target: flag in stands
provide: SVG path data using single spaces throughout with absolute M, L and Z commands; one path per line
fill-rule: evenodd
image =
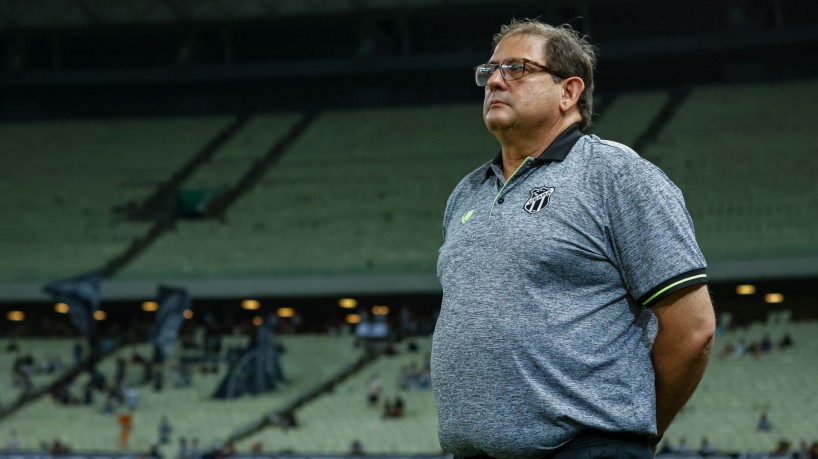
M 96 332 L 96 322 L 93 316 L 100 306 L 100 295 L 99 290 L 100 276 L 97 271 L 72 278 L 53 282 L 44 287 L 44 291 L 50 295 L 54 301 L 68 304 L 71 323 L 93 344 Z
M 155 347 L 154 361 L 162 362 L 171 353 L 184 319 L 184 311 L 192 307 L 192 301 L 186 290 L 182 288 L 163 286 L 159 286 L 159 305 L 154 324 L 151 330 L 151 340 Z

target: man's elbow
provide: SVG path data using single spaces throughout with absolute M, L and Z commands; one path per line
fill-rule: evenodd
M 703 314 L 702 318 L 691 331 L 689 341 L 691 347 L 697 351 L 697 356 L 702 359 L 707 360 L 709 356 L 715 341 L 716 331 L 716 323 L 714 315 L 712 311 L 708 314 Z

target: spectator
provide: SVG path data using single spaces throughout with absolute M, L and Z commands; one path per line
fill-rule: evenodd
M 192 374 L 189 365 L 185 363 L 181 363 L 177 368 L 176 376 L 175 387 L 187 387 L 191 386 L 192 382 Z
M 116 361 L 116 366 L 114 380 L 115 384 L 119 386 L 123 385 L 125 381 L 126 373 L 126 368 L 127 364 L 124 358 L 120 357 Z
M 193 438 L 192 440 L 190 453 L 189 458 L 192 459 L 202 459 L 202 453 L 197 438 Z
M 780 439 L 777 444 L 776 448 L 773 452 L 773 454 L 789 455 L 791 447 L 791 443 L 785 439 Z
M 158 428 L 159 434 L 159 440 L 161 444 L 167 444 L 170 440 L 170 436 L 173 429 L 166 415 L 163 415 L 160 423 Z
M 715 444 L 706 437 L 703 437 L 699 448 L 698 455 L 705 456 L 713 454 L 716 452 Z
M 91 382 L 89 381 L 84 385 L 83 392 L 83 403 L 86 405 L 92 405 L 93 403 L 93 387 Z
M 396 396 L 395 401 L 393 407 L 393 417 L 402 417 L 404 413 L 404 402 L 400 396 Z
M 685 437 L 682 437 L 679 441 L 679 443 L 677 447 L 674 452 L 677 453 L 681 454 L 685 454 L 690 452 L 690 448 Z
M 352 455 L 359 456 L 364 455 L 366 454 L 363 447 L 362 443 L 358 440 L 357 439 L 352 442 L 348 455 Z
M 54 439 L 51 446 L 50 451 L 50 455 L 57 455 L 66 454 L 70 452 L 70 448 L 67 444 L 63 443 L 58 439 Z
M 74 365 L 78 366 L 82 363 L 83 359 L 83 347 L 80 341 L 76 341 L 73 347 L 73 351 Z
M 147 455 L 147 458 L 154 459 L 162 459 L 162 455 L 157 444 L 152 444 L 149 451 Z
M 772 348 L 772 342 L 770 338 L 769 334 L 765 334 L 765 335 L 760 343 L 760 348 L 761 352 L 766 353 L 768 353 Z
M 783 350 L 793 346 L 794 343 L 790 334 L 789 333 L 785 333 L 785 334 L 782 338 L 779 343 L 779 349 Z
M 380 377 L 376 374 L 369 379 L 368 385 L 368 400 L 370 405 L 374 406 L 378 403 L 383 387 L 383 383 Z
M 161 366 L 158 370 L 153 372 L 153 387 L 155 392 L 161 392 L 163 388 L 163 378 L 164 380 L 163 373 Z
M 136 410 L 138 406 L 138 390 L 132 386 L 128 386 L 125 390 L 125 398 L 127 407 L 132 411 Z
M 772 430 L 772 424 L 770 420 L 768 418 L 766 414 L 761 414 L 757 424 L 757 430 L 761 432 L 768 432 Z
M 188 452 L 187 441 L 185 437 L 181 437 L 179 441 L 179 448 L 177 456 L 177 459 L 189 459 Z
M 120 447 L 124 449 L 128 447 L 133 418 L 130 411 L 124 410 L 126 411 L 121 412 L 118 418 L 118 423 L 120 427 L 120 435 L 119 439 Z
M 735 358 L 741 357 L 745 354 L 746 348 L 744 341 L 745 340 L 739 340 L 739 341 L 735 347 L 734 354 L 733 352 L 733 357 L 737 357 Z

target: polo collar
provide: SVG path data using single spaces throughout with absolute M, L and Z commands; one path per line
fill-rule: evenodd
M 575 123 L 562 132 L 548 147 L 536 157 L 533 157 L 536 163 L 540 164 L 552 161 L 563 161 L 576 143 L 583 135 L 579 128 L 579 123 Z M 502 152 L 499 152 L 492 161 L 491 164 L 502 165 Z

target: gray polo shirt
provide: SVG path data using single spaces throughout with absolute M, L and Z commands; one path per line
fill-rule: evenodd
M 443 288 L 443 301 L 433 340 L 431 369 L 438 414 L 440 443 L 446 451 L 463 457 L 484 453 L 497 458 L 538 457 L 563 444 L 585 428 L 642 434 L 656 434 L 654 376 L 650 355 L 657 324 L 649 308 L 679 288 L 706 281 L 706 264 L 695 240 L 693 226 L 679 189 L 658 169 L 626 146 L 581 134 L 574 124 L 535 159 L 529 157 L 506 183 L 498 158 L 474 170 L 459 183 L 448 200 L 444 218 L 444 242 L 439 253 L 438 276 Z

